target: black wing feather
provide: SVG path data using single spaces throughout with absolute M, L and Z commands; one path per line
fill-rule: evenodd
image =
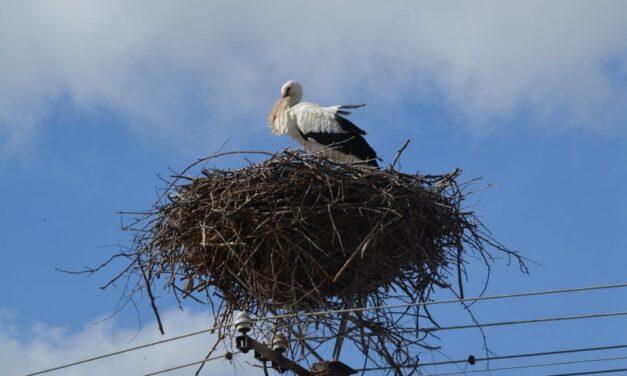
M 378 168 L 378 164 L 376 160 L 378 158 L 376 153 L 372 148 L 360 134 L 340 133 L 339 134 L 331 133 L 309 132 L 311 133 L 301 134 L 305 139 L 312 139 L 322 145 L 334 148 L 345 154 L 354 156 L 360 159 L 369 161 L 367 163 Z
M 346 118 L 336 114 L 335 119 L 344 131 L 353 134 L 366 135 L 366 132 L 357 126 L 349 120 Z

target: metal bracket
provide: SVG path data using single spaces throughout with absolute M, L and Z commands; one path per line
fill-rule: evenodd
M 326 361 L 322 362 L 313 363 L 312 368 L 313 376 L 346 376 L 358 373 L 357 372 L 345 364 L 339 361 Z
M 244 334 L 245 335 L 235 336 L 236 348 L 243 353 L 247 353 L 248 351 L 253 350 L 255 359 L 263 362 L 270 361 L 273 369 L 277 370 L 280 374 L 290 370 L 299 376 L 313 376 L 311 372 L 292 361 L 286 358 L 280 353 Z

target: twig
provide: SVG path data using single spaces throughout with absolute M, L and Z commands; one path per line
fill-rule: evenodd
M 394 168 L 400 157 L 403 152 L 410 142 L 410 139 L 407 139 L 401 148 L 398 150 L 394 160 L 393 160 L 392 164 L 389 165 L 388 169 L 391 170 Z
M 143 265 L 139 259 L 137 259 L 138 267 L 139 265 L 140 270 L 145 283 L 145 287 L 149 297 L 151 306 L 156 318 L 160 332 L 163 336 L 165 334 L 160 316 L 158 310 L 156 306 L 154 297 L 151 290 L 150 281 L 145 272 Z

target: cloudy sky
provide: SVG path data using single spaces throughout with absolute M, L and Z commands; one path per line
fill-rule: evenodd
M 141 325 L 133 308 L 101 322 L 114 309 L 120 290 L 99 291 L 108 274 L 77 278 L 54 271 L 55 266 L 68 269 L 97 264 L 115 249 L 108 246 L 128 243 L 127 235 L 119 231 L 119 210 L 146 209 L 155 198 L 158 176 L 217 150 L 228 138 L 227 150 L 277 150 L 296 145 L 289 139 L 270 135 L 266 116 L 284 81 L 295 78 L 303 83 L 306 99 L 323 104 L 368 103 L 352 116 L 387 163 L 406 138 L 413 140 L 402 160 L 403 171 L 437 173 L 461 167 L 466 178 L 481 176 L 494 187 L 477 195 L 473 207 L 499 240 L 533 260 L 530 277 L 520 274 L 504 260 L 497 261 L 488 293 L 501 293 L 624 282 L 627 255 L 627 3 L 620 1 L 459 1 L 382 3 L 365 1 L 327 2 L 260 2 L 160 1 L 0 0 L 0 302 L 0 365 L 10 374 L 20 374 L 159 338 L 145 301 L 137 302 Z M 614 345 L 627 337 L 625 319 L 616 318 L 520 329 L 501 329 L 489 334 L 495 351 L 502 354 L 546 349 Z M 627 292 L 616 291 L 511 304 L 477 306 L 480 319 L 488 321 L 627 310 Z M 59 373 L 68 375 L 112 373 L 135 375 L 201 358 L 210 338 L 198 338 L 189 346 L 165 347 Z M 171 335 L 205 327 L 211 323 L 199 306 L 178 311 L 163 297 Z M 443 350 L 454 359 L 480 352 L 482 345 L 477 333 L 442 338 Z M 454 325 L 467 318 L 450 310 L 440 313 Z M 236 365 L 222 364 L 224 375 L 245 367 L 245 358 Z M 471 278 L 470 283 L 478 294 L 481 283 Z M 551 331 L 540 349 L 537 338 Z M 590 367 L 611 368 L 616 364 L 602 363 Z M 478 278 L 485 272 L 477 265 Z

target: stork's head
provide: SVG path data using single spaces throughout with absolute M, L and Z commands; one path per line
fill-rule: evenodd
M 296 104 L 300 102 L 303 96 L 303 90 L 302 85 L 298 82 L 293 80 L 289 80 L 283 85 L 281 89 L 281 98 L 288 98 L 290 106 Z

